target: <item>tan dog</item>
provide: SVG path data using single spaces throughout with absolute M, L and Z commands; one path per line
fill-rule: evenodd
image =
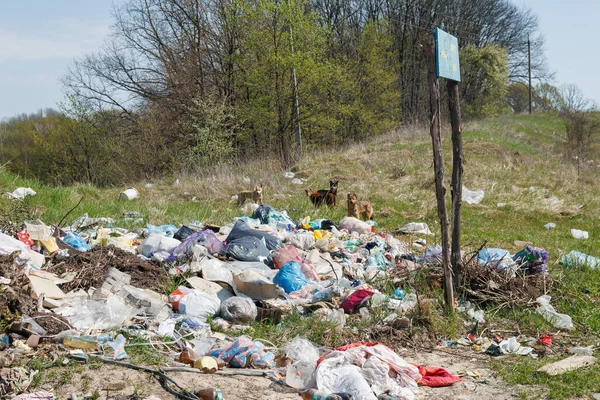
M 368 201 L 357 201 L 357 195 L 348 193 L 347 198 L 348 212 L 348 216 L 359 218 L 359 214 L 364 220 L 370 220 L 373 216 L 373 209 Z
M 254 190 L 250 190 L 242 191 L 238 193 L 237 205 L 238 207 L 244 204 L 247 199 L 251 199 L 251 201 L 260 205 L 264 204 L 263 203 L 262 198 L 262 189 L 263 191 L 262 185 L 257 185 Z

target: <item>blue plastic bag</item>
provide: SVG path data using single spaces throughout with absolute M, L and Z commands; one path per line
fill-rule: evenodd
M 511 254 L 507 251 L 503 249 L 495 248 L 486 248 L 479 251 L 477 258 L 480 265 L 494 265 L 499 263 L 504 260 L 512 258 Z
M 600 269 L 600 258 L 594 257 L 574 250 L 569 253 L 563 257 L 563 258 L 560 262 L 561 265 L 568 266 L 576 266 L 581 267 L 585 266 L 594 269 Z
M 147 228 L 143 230 L 143 231 L 147 237 L 151 234 L 162 234 L 162 235 L 167 237 L 172 238 L 174 235 L 178 230 L 177 226 L 171 225 L 166 225 L 156 226 L 151 224 L 147 224 Z
M 283 288 L 286 293 L 291 293 L 301 289 L 308 284 L 308 282 L 305 276 L 302 272 L 300 264 L 296 261 L 290 261 L 282 266 L 277 275 L 273 278 L 273 282 L 277 285 Z
M 82 252 L 86 252 L 90 250 L 91 246 L 84 241 L 79 234 L 72 232 L 71 233 L 67 233 L 67 234 L 63 239 L 62 237 L 62 241 L 74 248 L 74 249 Z

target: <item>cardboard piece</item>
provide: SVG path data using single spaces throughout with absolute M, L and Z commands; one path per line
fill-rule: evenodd
M 216 294 L 218 298 L 223 301 L 235 295 L 229 290 L 214 282 L 212 282 L 196 276 L 191 277 L 187 278 L 187 282 L 195 289 L 210 294 Z
M 45 262 L 45 256 L 42 254 L 37 252 L 30 249 L 28 249 L 29 263 L 31 265 L 35 268 L 40 270 L 43 266 Z
M 61 300 L 66 296 L 64 292 L 54 283 L 52 279 L 48 279 L 44 277 L 31 274 L 28 277 L 30 281 L 34 293 L 37 299 L 43 293 L 45 298 L 50 299 Z
M 246 295 L 254 300 L 264 300 L 278 297 L 278 290 L 275 284 L 256 271 L 249 270 L 238 274 L 234 274 L 233 277 L 237 291 Z

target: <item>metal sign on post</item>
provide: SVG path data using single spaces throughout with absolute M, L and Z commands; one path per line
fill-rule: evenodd
M 462 261 L 460 253 L 461 209 L 463 165 L 462 134 L 461 129 L 459 85 L 460 79 L 460 64 L 457 38 L 436 27 L 434 34 L 429 37 L 424 46 L 425 57 L 427 61 L 431 119 L 430 128 L 432 142 L 437 205 L 441 228 L 442 250 L 442 262 L 444 273 L 444 283 L 446 307 L 450 313 L 454 307 L 454 288 L 459 288 L 462 272 Z M 438 77 L 442 77 L 447 79 L 448 100 L 452 130 L 453 167 L 451 188 L 452 194 L 452 218 L 451 223 L 452 235 L 451 247 L 448 227 L 448 216 L 445 201 L 444 169 L 440 122 L 440 113 L 439 106 L 440 94 Z
M 436 76 L 446 78 L 457 82 L 461 81 L 459 57 L 458 44 L 457 38 L 438 28 L 435 28 L 436 61 Z

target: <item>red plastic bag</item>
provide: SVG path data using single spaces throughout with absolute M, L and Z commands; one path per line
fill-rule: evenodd
M 344 309 L 345 313 L 351 314 L 355 312 L 360 305 L 374 294 L 374 292 L 370 290 L 366 289 L 361 289 L 354 292 L 350 295 L 341 303 L 340 308 Z
M 416 364 L 412 364 L 417 367 L 422 377 L 418 384 L 424 386 L 435 387 L 439 387 L 450 386 L 453 384 L 462 380 L 460 377 L 452 375 L 446 370 L 440 367 L 430 367 L 420 366 Z
M 179 302 L 187 295 L 193 292 L 193 290 L 182 286 L 179 287 L 173 292 L 168 296 L 168 302 L 172 307 L 175 311 L 179 309 Z
M 548 347 L 552 345 L 552 337 L 546 334 L 542 334 L 537 342 L 537 344 L 543 345 Z

